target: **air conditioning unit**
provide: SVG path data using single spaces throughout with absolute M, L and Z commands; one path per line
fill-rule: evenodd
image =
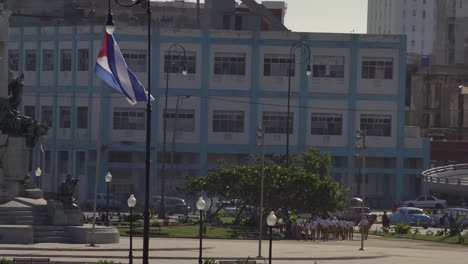
M 232 134 L 224 134 L 224 140 L 232 140 Z

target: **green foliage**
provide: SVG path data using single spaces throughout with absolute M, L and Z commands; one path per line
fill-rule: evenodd
M 395 233 L 400 234 L 406 234 L 410 232 L 411 228 L 412 227 L 408 224 L 402 223 L 395 225 L 394 230 L 395 228 Z
M 418 228 L 416 228 L 413 230 L 413 234 L 419 234 L 420 232 Z
M 430 230 L 427 230 L 426 233 L 426 235 L 431 236 L 435 235 L 433 234 L 435 233 Z
M 141 213 L 136 212 L 132 214 L 132 218 L 131 219 L 130 214 L 127 214 L 123 215 L 123 221 L 128 222 L 132 221 L 135 222 L 138 220 L 143 219 L 143 214 Z M 133 221 L 132 219 L 133 217 Z
M 99 264 L 114 264 L 115 262 L 111 260 L 100 260 L 96 263 Z
M 309 212 L 316 214 L 324 214 L 330 211 L 342 210 L 347 204 L 347 190 L 344 186 L 330 177 L 329 172 L 331 165 L 331 156 L 312 148 L 304 153 L 291 157 L 289 167 L 283 165 L 284 160 L 277 157 L 264 157 L 264 208 L 281 208 L 288 212 L 298 213 Z M 238 210 L 234 223 L 238 224 L 242 222 L 252 222 L 251 215 L 248 205 L 259 205 L 262 173 L 262 161 L 253 159 L 240 164 L 224 164 L 209 172 L 205 176 L 196 178 L 186 178 L 186 185 L 178 190 L 185 194 L 194 196 L 204 191 L 208 197 L 216 197 L 222 201 L 235 201 L 235 205 Z M 215 216 L 226 205 L 218 204 L 218 208 L 209 208 L 208 212 L 213 212 L 208 218 Z
M 213 258 L 204 258 L 203 260 L 203 264 L 217 264 L 218 262 Z
M 3 256 L 1 260 L 0 259 L 0 264 L 12 264 L 12 260 L 8 259 L 5 259 Z
M 237 260 L 236 263 L 237 264 L 249 264 L 250 259 L 251 261 L 250 257 L 246 258 L 242 258 Z

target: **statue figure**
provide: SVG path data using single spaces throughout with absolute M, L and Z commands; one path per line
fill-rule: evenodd
M 78 183 L 79 179 L 75 178 L 72 178 L 70 174 L 68 174 L 66 180 L 62 182 L 60 186 L 57 194 L 58 196 L 58 200 L 62 201 L 63 205 L 65 209 L 78 209 L 79 207 L 77 202 L 73 196 L 76 186 Z
M 22 72 L 21 75 L 18 77 L 10 81 L 8 85 L 8 95 L 10 96 L 9 100 L 11 108 L 12 108 L 11 111 L 13 111 L 18 114 L 18 108 L 21 102 L 22 98 L 24 85 L 23 82 L 24 78 L 24 74 Z
M 8 95 L 10 96 L 8 99 L 0 98 L 0 131 L 5 134 L 17 136 L 24 136 L 27 140 L 27 146 L 32 148 L 41 136 L 46 135 L 49 127 L 46 123 L 40 123 L 30 117 L 19 114 L 18 108 L 21 102 L 22 98 L 24 83 L 23 85 L 24 74 L 21 74 L 18 78 L 13 78 L 13 74 L 10 70 L 10 81 L 8 85 Z

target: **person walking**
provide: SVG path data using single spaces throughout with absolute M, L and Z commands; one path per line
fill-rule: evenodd
M 382 216 L 382 224 L 384 232 L 387 232 L 390 226 L 390 222 L 386 211 L 384 211 L 384 214 Z
M 445 213 L 444 217 L 442 218 L 443 220 L 443 224 L 442 222 L 444 229 L 444 234 L 447 234 L 447 232 L 450 227 L 450 218 L 448 213 Z
M 362 235 L 363 235 L 365 240 L 367 240 L 368 236 L 369 229 L 370 227 L 370 223 L 367 218 L 366 216 L 362 216 L 362 218 L 360 222 L 359 223 L 360 229 L 361 227 Z

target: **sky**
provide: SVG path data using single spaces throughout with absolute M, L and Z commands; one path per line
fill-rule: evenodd
M 362 33 L 367 33 L 367 0 L 284 0 L 287 4 L 287 10 L 285 18 L 285 24 L 291 31 L 308 32 L 332 32 L 347 33 L 351 32 Z
M 288 4 L 285 19 L 285 24 L 288 29 L 299 32 L 323 32 L 346 33 L 352 32 L 361 33 L 367 33 L 367 0 L 282 0 Z M 262 0 L 256 0 L 259 4 Z M 197 0 L 187 0 L 193 2 Z M 205 1 L 201 0 L 202 4 Z M 271 1 L 278 1 L 276 0 L 268 0 Z

